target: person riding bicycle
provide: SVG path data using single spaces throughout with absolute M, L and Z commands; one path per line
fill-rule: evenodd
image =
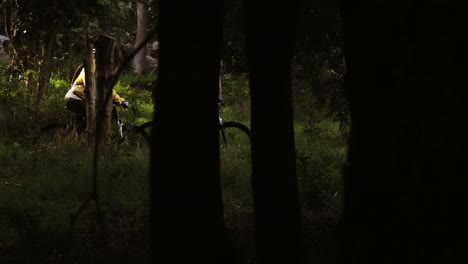
M 85 70 L 82 66 L 80 73 L 73 83 L 71 87 L 68 91 L 65 96 L 66 104 L 66 108 L 70 111 L 75 114 L 76 118 L 77 127 L 77 131 L 80 132 L 84 131 L 86 128 L 86 104 L 85 100 L 86 96 L 85 94 L 86 86 Z M 113 101 L 119 105 L 123 106 L 124 108 L 128 108 L 128 102 L 126 102 L 124 98 L 120 97 L 113 89 L 112 94 Z

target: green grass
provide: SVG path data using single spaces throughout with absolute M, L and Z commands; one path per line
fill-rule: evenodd
M 0 154 L 2 158 L 2 171 L 0 175 L 0 232 L 0 252 L 22 251 L 21 255 L 35 255 L 42 250 L 51 254 L 63 254 L 65 250 L 64 245 L 78 247 L 92 242 L 97 230 L 92 230 L 97 223 L 94 204 L 90 203 L 76 220 L 74 230 L 70 233 L 71 215 L 77 213 L 79 208 L 90 197 L 92 177 L 91 154 L 78 138 L 69 137 L 56 144 L 37 144 L 34 149 L 15 143 L 0 142 Z M 147 147 L 138 148 L 133 146 L 116 149 L 109 149 L 99 160 L 99 176 L 98 180 L 100 209 L 106 219 L 105 223 L 112 232 L 109 233 L 115 247 L 120 247 L 125 239 L 121 233 L 129 233 L 141 237 L 147 227 L 146 220 L 149 202 L 147 180 L 149 159 Z M 69 244 L 70 236 L 79 236 L 73 245 Z M 137 225 L 131 225 L 131 221 L 136 221 L 135 217 L 139 218 Z M 80 252 L 75 258 L 82 257 Z M 119 238 L 122 243 L 116 243 Z
M 65 259 L 64 253 L 69 251 L 71 260 L 84 262 L 92 257 L 99 231 L 95 205 L 91 203 L 86 206 L 70 231 L 72 217 L 90 196 L 92 179 L 92 153 L 85 147 L 84 140 L 72 133 L 66 136 L 60 136 L 52 141 L 44 141 L 33 144 L 40 126 L 49 121 L 67 121 L 71 117 L 64 107 L 63 96 L 68 88 L 68 82 L 54 77 L 47 97 L 41 104 L 37 116 L 28 109 L 28 101 L 24 96 L 27 89 L 19 83 L 0 91 L 4 97 L 0 106 L 0 192 L 0 263 L 19 262 L 31 262 L 26 256 L 37 256 L 36 262 L 61 263 Z M 98 188 L 100 209 L 108 231 L 106 236 L 109 250 L 135 259 L 144 254 L 147 246 L 149 202 L 148 177 L 149 163 L 149 151 L 147 145 L 142 143 L 108 147 L 102 151 L 99 160 Z M 297 153 L 297 171 L 301 205 L 305 211 L 336 216 L 341 206 L 341 167 L 345 160 L 346 145 L 341 136 L 338 123 L 325 118 L 312 125 L 303 118 L 298 119 L 295 124 Z M 225 213 L 228 225 L 243 228 L 253 227 L 253 207 L 251 182 L 250 147 L 248 138 L 239 131 L 229 129 L 228 133 L 230 145 L 226 146 L 220 140 L 222 188 Z M 114 89 L 129 102 L 131 107 L 120 112 L 126 126 L 141 124 L 152 119 L 153 108 L 151 93 L 148 89 L 133 88 L 129 85 L 136 81 L 129 76 L 124 76 Z M 226 104 L 221 110 L 225 121 L 238 121 L 250 127 L 250 109 L 246 79 L 238 79 L 230 76 L 224 80 L 224 97 Z M 20 259 L 8 259 L 8 256 L 15 256 Z M 7 89 L 17 89 L 15 94 Z
M 240 130 L 233 128 L 227 128 L 226 131 L 228 139 L 228 145 L 225 144 L 220 136 L 220 152 L 221 174 L 226 222 L 230 225 L 243 227 L 254 223 L 244 216 L 251 214 L 253 209 L 251 181 L 251 166 L 250 143 L 248 137 Z
M 84 263 L 96 253 L 95 242 L 99 232 L 95 203 L 90 203 L 83 207 L 90 197 L 92 189 L 92 154 L 82 138 L 73 133 L 59 135 L 51 140 L 35 141 L 40 127 L 49 122 L 68 122 L 71 116 L 65 108 L 64 95 L 68 89 L 68 82 L 53 77 L 48 94 L 41 103 L 37 111 L 30 110 L 27 98 L 23 97 L 27 89 L 18 83 L 8 83 L 10 89 L 16 89 L 17 93 L 4 93 L 0 111 L 0 167 L 0 263 L 59 263 L 80 261 Z M 108 250 L 114 251 L 118 254 L 133 249 L 127 256 L 144 256 L 148 226 L 147 220 L 149 207 L 148 177 L 149 167 L 149 148 L 144 144 L 134 144 L 117 147 L 109 147 L 101 152 L 98 171 L 98 185 L 100 210 L 107 228 Z M 133 100 L 150 97 L 148 91 L 129 100 L 133 107 L 128 111 L 120 111 L 127 125 L 140 121 L 135 117 L 150 119 L 152 109 L 151 102 L 133 103 Z M 127 86 L 120 84 L 115 88 L 121 93 L 125 94 Z M 82 206 L 84 210 L 76 217 L 72 217 Z M 66 252 L 70 253 L 68 261 L 64 260 Z M 71 219 L 75 219 L 75 224 L 71 226 Z
M 346 144 L 339 131 L 339 124 L 326 119 L 311 128 L 300 124 L 296 125 L 296 143 L 297 147 L 296 152 L 297 158 L 296 160 L 300 200 L 304 209 L 319 213 L 325 212 L 335 217 L 339 214 L 341 209 L 342 187 L 342 168 L 345 162 L 346 152 Z

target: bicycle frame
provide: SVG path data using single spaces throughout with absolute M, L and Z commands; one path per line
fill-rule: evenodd
M 123 123 L 118 114 L 118 113 L 116 108 L 114 104 L 114 113 L 117 120 L 117 124 L 119 125 L 119 132 L 121 136 L 121 140 L 120 143 L 125 142 L 128 136 L 132 137 L 132 135 L 141 134 L 146 140 L 150 145 L 151 140 L 151 136 L 144 129 L 151 128 L 157 125 L 157 121 L 150 121 L 136 126 L 132 126 L 128 132 L 124 136 L 122 133 L 122 129 Z M 232 121 L 224 121 L 221 112 L 219 112 L 218 117 L 218 126 L 220 131 L 222 135 L 223 141 L 226 145 L 229 145 L 228 138 L 226 131 L 226 128 L 234 128 L 238 129 L 243 132 L 247 136 L 251 139 L 250 129 L 246 126 L 238 122 Z M 221 98 L 218 104 L 220 108 L 224 103 Z
M 221 113 L 219 113 L 219 124 L 224 143 L 227 145 L 228 145 L 228 141 L 227 136 L 224 125 L 224 123 Z
M 113 114 L 115 117 L 118 127 L 118 131 L 121 138 L 124 138 L 123 129 L 123 123 L 122 119 L 121 119 L 117 109 L 116 105 L 113 105 Z

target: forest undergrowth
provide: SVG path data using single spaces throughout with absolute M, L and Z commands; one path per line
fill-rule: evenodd
M 98 159 L 98 200 L 92 198 L 92 151 L 86 147 L 85 140 L 74 133 L 58 134 L 49 139 L 36 140 L 41 135 L 40 127 L 50 122 L 69 122 L 72 118 L 65 108 L 64 95 L 68 88 L 69 82 L 58 76 L 51 78 L 50 88 L 38 106 L 28 95 L 28 88 L 21 82 L 2 77 L 0 92 L 0 207 L 0 263 L 94 263 L 104 256 L 113 256 L 115 263 L 144 263 L 148 260 L 149 218 L 149 190 L 148 186 L 149 152 L 148 146 L 142 138 L 131 144 L 118 145 L 112 144 L 104 148 Z M 308 246 L 317 247 L 317 234 L 323 235 L 332 230 L 339 216 L 341 207 L 341 168 L 345 161 L 346 146 L 339 122 L 327 116 L 323 110 L 314 109 L 314 118 L 306 118 L 310 113 L 298 103 L 295 122 L 297 166 L 300 199 L 306 239 L 313 232 L 316 238 L 308 240 Z M 230 238 L 241 250 L 246 264 L 253 248 L 254 215 L 250 181 L 250 147 L 248 138 L 240 132 L 228 130 L 230 145 L 224 145 L 220 140 L 221 156 L 221 170 L 225 216 Z M 153 108 L 150 86 L 140 84 L 150 83 L 151 78 L 138 80 L 139 86 L 132 76 L 123 76 L 114 89 L 130 103 L 130 109 L 120 111 L 124 125 L 128 127 L 151 120 Z M 226 75 L 223 81 L 223 94 L 226 104 L 221 110 L 225 121 L 229 120 L 241 122 L 249 126 L 249 102 L 247 78 Z

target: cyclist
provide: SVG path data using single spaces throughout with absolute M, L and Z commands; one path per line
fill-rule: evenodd
M 86 128 L 86 112 L 85 93 L 86 87 L 85 76 L 85 72 L 84 67 L 82 67 L 79 75 L 73 82 L 72 86 L 68 91 L 65 96 L 66 104 L 67 109 L 75 114 L 76 120 L 77 129 L 78 133 L 83 132 Z M 128 102 L 126 102 L 124 98 L 120 97 L 113 89 L 112 96 L 114 103 L 123 106 L 124 108 L 128 108 Z

